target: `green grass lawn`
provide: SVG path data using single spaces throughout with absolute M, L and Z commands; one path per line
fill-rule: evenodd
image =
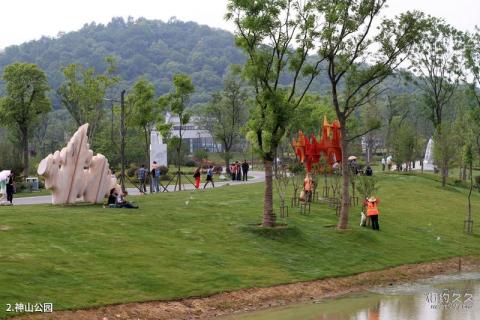
M 462 233 L 466 209 L 466 189 L 449 186 L 443 190 L 437 181 L 417 176 L 397 174 L 380 174 L 380 233 L 359 226 L 359 208 L 351 209 L 350 230 L 341 232 L 328 227 L 336 223 L 337 217 L 326 205 L 312 204 L 312 215 L 301 216 L 297 209 L 291 210 L 287 228 L 273 230 L 259 229 L 252 225 L 261 221 L 263 184 L 226 187 L 202 191 L 160 194 L 132 198 L 141 206 L 140 210 L 108 209 L 88 205 L 57 207 L 49 205 L 0 207 L 0 253 L 0 317 L 6 317 L 5 304 L 47 302 L 52 302 L 55 309 L 80 308 L 116 303 L 196 296 L 249 287 L 270 285 L 352 274 L 408 263 L 427 261 L 462 255 L 480 255 L 480 238 L 478 230 L 472 237 Z M 479 221 L 480 195 L 477 191 L 474 195 L 475 222 Z

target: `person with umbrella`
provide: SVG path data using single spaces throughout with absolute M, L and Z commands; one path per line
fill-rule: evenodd
M 358 165 L 356 161 L 357 157 L 355 156 L 350 156 L 348 159 L 350 168 L 353 174 L 356 175 L 358 174 Z

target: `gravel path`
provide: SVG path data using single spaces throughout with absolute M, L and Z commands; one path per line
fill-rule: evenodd
M 221 187 L 227 185 L 240 185 L 253 183 L 260 182 L 264 181 L 264 171 L 250 171 L 248 175 L 254 177 L 245 182 L 241 181 L 235 181 L 227 180 L 223 181 L 216 179 L 216 182 L 214 179 L 215 187 Z M 28 197 L 18 198 L 13 198 L 13 205 L 24 205 L 43 204 L 47 204 L 51 203 L 51 195 L 45 196 Z M 141 194 L 137 188 L 126 188 L 130 196 L 135 196 Z M 187 181 L 187 184 L 182 184 L 182 190 L 191 190 L 195 187 Z M 167 188 L 169 192 L 174 192 L 174 187 L 175 186 L 171 185 Z M 211 189 L 211 183 L 206 187 Z M 189 175 L 188 178 L 193 181 L 193 177 L 192 179 Z M 187 179 L 183 179 L 183 181 Z

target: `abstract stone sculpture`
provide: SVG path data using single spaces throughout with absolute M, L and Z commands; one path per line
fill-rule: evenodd
M 45 187 L 52 190 L 52 204 L 73 204 L 78 201 L 94 203 L 102 203 L 104 198 L 113 187 L 120 193 L 120 187 L 117 183 L 116 178 L 112 176 L 107 159 L 103 155 L 99 154 L 93 157 L 93 151 L 89 149 L 88 138 L 87 136 L 88 124 L 83 124 L 72 137 L 65 148 L 52 154 L 50 154 L 40 162 L 37 173 L 45 178 Z
M 167 161 L 167 145 L 163 143 L 163 141 L 162 137 L 160 133 L 154 130 L 151 133 L 150 142 L 151 140 L 150 147 L 150 164 L 152 164 L 155 160 L 159 166 L 168 166 Z
M 324 116 L 323 130 L 320 142 L 317 139 L 313 133 L 310 140 L 304 135 L 302 131 L 299 132 L 298 139 L 292 141 L 292 145 L 301 163 L 305 164 L 307 172 L 311 172 L 312 166 L 314 164 L 318 164 L 322 156 L 326 159 L 326 163 L 331 166 L 336 162 L 342 162 L 342 150 L 340 141 L 341 137 L 340 124 L 337 119 L 330 125 Z

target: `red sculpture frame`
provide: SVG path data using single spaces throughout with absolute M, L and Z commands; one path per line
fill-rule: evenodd
M 310 140 L 300 130 L 299 132 L 297 140 L 293 139 L 292 144 L 296 154 L 301 162 L 306 166 L 307 172 L 311 172 L 312 168 L 312 165 L 319 163 L 322 156 L 330 167 L 336 162 L 342 162 L 342 156 L 340 123 L 337 119 L 331 124 L 328 123 L 326 116 L 324 116 L 322 135 L 320 142 L 312 132 Z

